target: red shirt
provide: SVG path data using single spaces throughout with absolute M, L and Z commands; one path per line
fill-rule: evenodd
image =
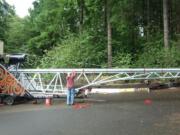
M 74 86 L 74 81 L 75 75 L 71 75 L 66 77 L 67 82 L 66 87 L 69 88 L 73 88 Z

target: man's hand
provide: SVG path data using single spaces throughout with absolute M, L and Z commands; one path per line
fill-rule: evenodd
M 76 71 L 72 71 L 72 76 L 75 77 L 76 75 Z

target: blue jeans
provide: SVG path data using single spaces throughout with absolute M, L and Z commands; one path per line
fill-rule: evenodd
M 67 93 L 67 105 L 72 105 L 74 102 L 75 89 L 73 88 L 68 88 Z

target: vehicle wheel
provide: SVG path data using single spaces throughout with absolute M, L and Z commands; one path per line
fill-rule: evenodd
M 3 102 L 3 100 L 0 96 L 0 104 L 4 103 Z
M 14 103 L 14 97 L 10 96 L 9 96 L 5 97 L 6 98 L 2 101 L 7 105 L 13 105 Z

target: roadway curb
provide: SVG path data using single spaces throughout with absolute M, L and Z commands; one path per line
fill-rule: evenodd
M 117 89 L 103 88 L 94 89 L 96 88 L 92 89 L 91 93 L 99 93 L 104 94 L 119 93 L 124 93 L 139 92 L 148 92 L 149 94 L 150 90 L 149 88 L 119 88 Z

